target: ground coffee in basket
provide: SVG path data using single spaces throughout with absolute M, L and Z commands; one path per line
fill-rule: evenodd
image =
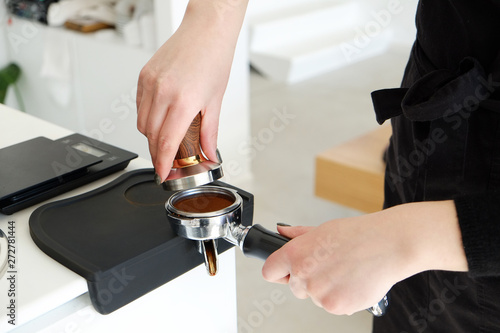
M 172 205 L 178 210 L 189 213 L 206 213 L 215 212 L 223 209 L 228 207 L 234 203 L 234 198 L 229 196 L 217 193 L 202 193 L 194 195 L 176 200 Z

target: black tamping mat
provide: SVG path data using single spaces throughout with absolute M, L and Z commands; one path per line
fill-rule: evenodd
M 155 185 L 153 169 L 142 169 L 126 173 L 102 187 L 75 197 L 47 204 L 38 208 L 32 213 L 29 223 L 31 236 L 39 248 L 51 257 L 87 280 L 90 297 L 95 308 L 100 314 L 108 314 L 188 271 L 204 262 L 203 255 L 198 251 L 196 242 L 176 235 L 172 229 L 166 215 L 164 204 L 174 192 L 165 191 L 162 187 Z M 235 189 L 243 199 L 242 225 L 251 225 L 253 218 L 253 195 L 230 185 L 218 181 L 210 184 Z M 218 240 L 218 252 L 221 253 L 234 246 L 224 240 Z

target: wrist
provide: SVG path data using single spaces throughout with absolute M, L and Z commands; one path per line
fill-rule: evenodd
M 397 246 L 401 264 L 407 277 L 423 271 L 430 270 L 468 271 L 467 262 L 462 244 L 461 233 L 453 200 L 435 202 L 422 202 L 406 204 L 387 209 L 388 218 Z
M 181 26 L 185 25 L 189 27 L 197 26 L 201 33 L 214 32 L 214 37 L 220 37 L 225 39 L 230 38 L 235 41 L 237 40 L 245 15 L 248 0 L 190 0 L 187 6 L 185 14 Z

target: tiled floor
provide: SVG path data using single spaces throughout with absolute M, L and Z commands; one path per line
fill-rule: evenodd
M 283 222 L 293 225 L 317 225 L 330 219 L 360 214 L 358 212 L 314 197 L 314 159 L 318 153 L 377 127 L 371 103 L 370 92 L 377 89 L 395 87 L 399 85 L 409 50 L 400 47 L 392 49 L 386 54 L 301 83 L 289 86 L 267 80 L 256 73 L 251 74 L 251 92 L 252 134 L 255 144 L 251 147 L 254 154 L 252 162 L 254 179 L 250 184 L 237 184 L 255 195 L 255 212 L 254 221 L 274 230 L 276 222 Z M 317 307 L 309 300 L 299 300 L 294 298 L 287 286 L 271 284 L 263 280 L 261 273 L 262 262 L 244 257 L 241 252 L 237 252 L 237 270 L 239 333 L 264 332 L 318 332 L 361 333 L 370 332 L 371 316 L 367 311 L 349 317 L 332 315 Z

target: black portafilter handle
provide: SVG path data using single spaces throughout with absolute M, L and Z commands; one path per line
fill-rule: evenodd
M 248 257 L 253 258 L 260 259 L 265 261 L 271 254 L 279 249 L 289 241 L 289 239 L 277 233 L 271 231 L 258 224 L 257 224 L 250 227 L 247 234 L 244 239 L 242 249 L 244 255 Z
M 257 224 L 250 227 L 247 234 L 244 239 L 242 249 L 244 255 L 248 257 L 260 259 L 265 261 L 271 254 L 279 249 L 289 241 L 289 239 L 277 233 L 271 231 Z M 367 311 L 378 317 L 386 313 L 389 301 L 388 293 L 379 303 L 367 309 Z

